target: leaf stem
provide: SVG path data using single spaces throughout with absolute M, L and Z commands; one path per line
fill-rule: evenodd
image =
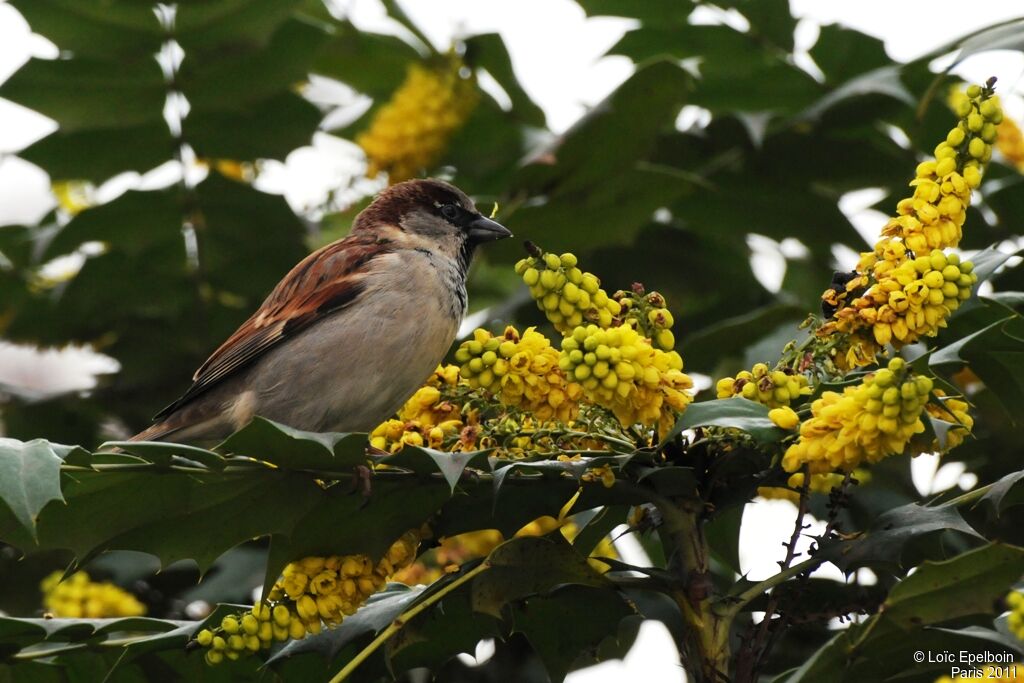
M 405 612 L 397 618 L 338 672 L 335 676 L 330 679 L 329 683 L 340 683 L 345 680 L 367 659 L 388 640 L 404 627 L 408 622 L 455 590 L 485 571 L 492 567 L 486 560 L 476 567 Z

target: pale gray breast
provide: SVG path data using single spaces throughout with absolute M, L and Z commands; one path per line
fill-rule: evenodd
M 361 296 L 351 306 L 320 321 L 268 355 L 259 374 L 248 379 L 257 396 L 256 413 L 304 429 L 351 431 L 368 431 L 395 412 L 432 372 L 453 342 L 464 311 L 465 285 L 457 267 L 451 267 L 445 258 L 410 250 L 389 254 L 376 259 Z M 281 390 L 284 377 L 302 383 L 302 391 Z

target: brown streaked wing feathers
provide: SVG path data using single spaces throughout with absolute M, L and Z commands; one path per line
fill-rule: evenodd
M 293 268 L 274 289 L 257 311 L 220 346 L 195 373 L 192 386 L 178 399 L 158 413 L 153 419 L 162 419 L 258 358 L 270 349 L 321 318 L 344 308 L 357 299 L 362 290 L 367 262 L 392 251 L 391 241 L 366 232 L 356 232 L 311 254 Z

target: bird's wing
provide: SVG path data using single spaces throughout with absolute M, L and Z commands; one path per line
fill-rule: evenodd
M 356 233 L 340 241 L 332 243 L 309 255 L 291 270 L 274 289 L 258 310 L 217 349 L 194 374 L 192 385 L 181 397 L 158 413 L 154 419 L 166 417 L 298 332 L 328 315 L 347 307 L 357 300 L 363 289 L 371 261 L 393 251 L 390 240 L 364 233 Z

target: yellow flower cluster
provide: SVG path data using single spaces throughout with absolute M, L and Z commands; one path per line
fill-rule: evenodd
M 946 254 L 937 249 L 912 259 L 902 243 L 882 239 L 873 252 L 862 255 L 861 268 L 871 272 L 875 283 L 835 314 L 835 328 L 844 333 L 870 329 L 874 340 L 879 345 L 893 343 L 899 346 L 913 342 L 923 336 L 933 336 L 946 325 L 947 317 L 965 300 L 969 298 L 977 277 L 973 272 L 973 264 L 968 261 L 961 262 L 958 253 Z
M 522 259 L 515 266 L 515 272 L 521 276 L 538 306 L 559 332 L 567 334 L 577 327 L 586 323 L 593 323 L 603 328 L 610 327 L 621 311 L 621 305 L 600 288 L 600 280 L 594 275 L 577 268 L 577 257 L 570 253 L 559 255 L 548 253 Z
M 426 553 L 414 563 L 396 574 L 393 580 L 410 585 L 429 585 L 446 574 L 455 571 L 466 561 L 486 556 L 506 539 L 502 533 L 494 529 L 469 532 L 441 539 L 439 546 Z M 513 535 L 517 537 L 546 535 L 558 529 L 569 542 L 575 539 L 580 530 L 577 524 L 570 520 L 560 520 L 550 516 L 543 516 L 525 525 Z M 606 535 L 591 552 L 591 557 L 619 557 L 610 539 Z M 598 571 L 606 571 L 608 566 L 592 558 L 591 563 Z
M 410 65 L 405 80 L 374 116 L 369 129 L 356 137 L 356 142 L 366 153 L 368 160 L 367 175 L 372 177 L 383 171 L 387 173 L 390 184 L 411 178 L 436 163 L 447 147 L 451 137 L 467 120 L 478 102 L 479 97 L 474 78 L 465 76 L 466 68 L 458 58 L 452 56 L 443 64 L 430 67 L 418 64 Z
M 576 328 L 572 334 L 563 338 L 559 365 L 568 376 L 581 384 L 586 397 L 592 402 L 610 409 L 623 426 L 638 424 L 668 426 L 674 421 L 672 411 L 682 412 L 692 399 L 688 392 L 694 386 L 690 377 L 682 372 L 684 363 L 678 353 L 654 348 L 649 341 L 627 325 L 606 329 L 589 325 Z
M 912 377 L 902 358 L 893 358 L 887 367 L 867 375 L 859 385 L 844 388 L 844 393 L 826 392 L 812 404 L 812 416 L 801 424 L 798 440 L 787 449 L 781 463 L 786 472 L 796 472 L 808 464 L 811 475 L 836 471 L 850 471 L 864 463 L 874 463 L 890 455 L 903 452 L 912 436 L 925 430 L 920 418 L 933 386 L 932 380 L 923 376 Z
M 1010 610 L 1007 621 L 1007 625 L 1012 633 L 1020 640 L 1024 640 L 1024 592 L 1013 590 L 1006 596 L 1005 601 Z
M 717 397 L 721 399 L 739 396 L 764 404 L 771 408 L 789 406 L 800 401 L 802 397 L 812 393 L 806 377 L 787 366 L 771 371 L 765 363 L 756 363 L 750 371 L 742 371 L 734 377 L 726 377 L 716 382 Z
M 1008 118 L 1004 118 L 997 126 L 996 148 L 1007 162 L 1012 165 L 1020 172 L 1024 172 L 1024 135 L 1017 123 Z
M 958 254 L 944 254 L 942 249 L 959 244 L 972 190 L 980 185 L 983 165 L 989 160 L 998 122 L 1004 119 L 991 82 L 984 87 L 974 85 L 951 96 L 951 105 L 960 122 L 935 149 L 935 159 L 919 163 L 913 185 L 914 195 L 898 202 L 896 215 L 883 227 L 882 238 L 873 251 L 863 254 L 855 273 L 841 285 L 826 290 L 822 297 L 827 309 L 835 311 L 834 318 L 817 329 L 818 337 L 832 339 L 834 363 L 842 370 L 871 364 L 888 342 L 899 346 L 936 333 L 959 302 L 968 297 L 976 278 L 971 275 L 971 263 L 960 264 Z
M 226 659 L 233 660 L 269 647 L 273 643 L 319 633 L 324 626 L 333 627 L 352 614 L 372 595 L 381 589 L 389 578 L 414 561 L 421 536 L 420 531 L 410 531 L 394 542 L 376 565 L 369 557 L 360 555 L 319 557 L 311 556 L 289 564 L 268 595 L 268 601 L 256 605 L 248 612 L 225 616 L 218 627 L 200 630 L 195 637 L 199 645 L 208 648 L 205 657 L 208 664 L 218 664 Z
M 446 574 L 458 570 L 459 566 L 469 560 L 486 556 L 505 539 L 495 528 L 469 532 L 441 539 L 439 546 L 426 553 L 415 562 L 395 574 L 392 580 L 409 585 L 429 585 Z
M 935 149 L 935 159 L 919 164 L 915 178 L 910 184 L 915 187 L 913 196 L 899 202 L 897 208 L 898 216 L 891 219 L 883 230 L 883 235 L 902 238 L 907 248 L 917 253 L 956 246 L 961 238 L 961 230 L 971 198 L 971 189 L 980 186 L 983 164 L 989 161 L 997 133 L 996 125 L 1004 119 L 1000 107 L 991 88 L 973 85 L 953 96 L 951 104 L 960 121 Z
M 62 581 L 63 571 L 55 571 L 42 580 L 40 587 L 43 597 L 43 606 L 46 611 L 56 617 L 67 618 L 106 618 L 140 616 L 146 613 L 146 607 L 134 596 L 112 583 L 92 581 L 86 572 L 79 570 Z
M 371 446 L 382 451 L 395 452 L 406 444 L 440 449 L 449 438 L 459 434 L 464 427 L 460 406 L 445 397 L 445 392 L 459 383 L 459 368 L 453 365 L 439 366 L 423 386 L 401 408 L 396 419 L 389 419 L 374 429 L 370 436 Z
M 641 284 L 635 283 L 630 291 L 620 290 L 613 295 L 612 299 L 620 304 L 624 323 L 640 331 L 651 340 L 653 346 L 665 351 L 672 351 L 675 346 L 675 338 L 671 329 L 674 324 L 674 318 L 666 306 L 665 298 L 659 293 L 655 291 L 647 293 Z
M 455 359 L 460 365 L 460 373 L 473 389 L 480 388 L 494 395 L 504 404 L 531 412 L 537 420 L 544 421 L 555 419 L 566 423 L 574 419 L 579 409 L 578 401 L 582 394 L 581 386 L 567 380 L 566 375 L 559 367 L 559 353 L 546 337 L 531 327 L 526 329 L 521 336 L 514 327 L 508 326 L 502 336 L 496 337 L 484 329 L 476 329 L 472 339 L 463 343 L 456 352 Z

